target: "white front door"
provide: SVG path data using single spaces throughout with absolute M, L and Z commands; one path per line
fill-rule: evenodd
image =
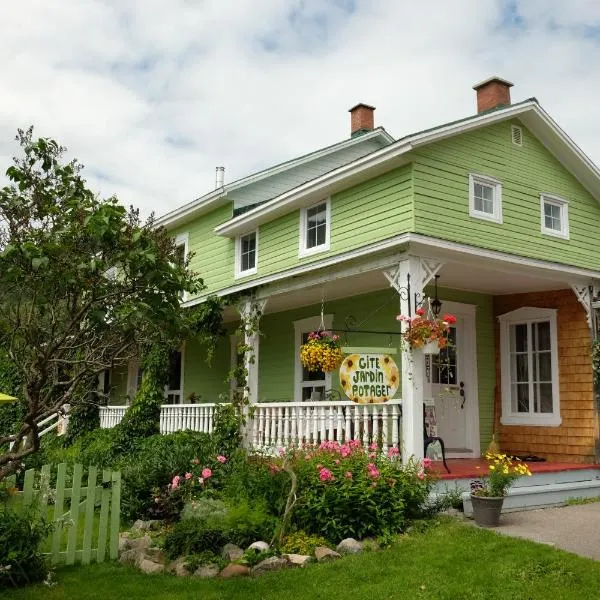
M 475 306 L 451 302 L 443 302 L 443 312 L 453 314 L 457 319 L 456 324 L 452 326 L 449 336 L 450 343 L 448 348 L 442 349 L 439 355 L 425 355 L 425 403 L 435 407 L 435 418 L 437 425 L 436 435 L 443 439 L 448 457 L 454 458 L 479 456 L 479 438 L 476 353 L 475 336 Z

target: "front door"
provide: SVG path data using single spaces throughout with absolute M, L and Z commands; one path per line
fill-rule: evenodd
M 443 312 L 455 315 L 457 320 L 450 330 L 448 347 L 441 350 L 439 355 L 425 355 L 425 403 L 435 408 L 434 414 L 437 427 L 436 435 L 442 438 L 445 444 L 447 456 L 455 458 L 479 456 L 478 397 L 477 399 L 475 336 L 475 306 L 450 302 L 443 302 Z

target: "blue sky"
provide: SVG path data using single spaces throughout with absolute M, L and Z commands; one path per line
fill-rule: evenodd
M 5 11 L 0 26 L 3 42 L 0 48 L 0 158 L 3 172 L 13 155 L 15 129 L 33 124 L 39 134 L 56 138 L 85 164 L 89 185 L 104 196 L 116 194 L 124 204 L 161 214 L 213 189 L 215 165 L 225 165 L 227 181 L 348 137 L 349 133 L 348 108 L 360 101 L 377 106 L 376 121 L 396 137 L 474 113 L 475 99 L 471 85 L 495 73 L 514 82 L 513 102 L 534 96 L 595 162 L 600 164 L 600 2 L 596 0 L 431 0 L 427 2 L 376 0 L 67 0 L 51 3 L 40 0 L 22 0 Z

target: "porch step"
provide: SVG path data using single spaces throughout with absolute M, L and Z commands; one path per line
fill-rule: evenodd
M 560 505 L 572 498 L 591 498 L 600 497 L 600 480 L 594 479 L 556 483 L 538 483 L 534 485 L 526 485 L 516 486 L 510 489 L 508 494 L 505 498 L 503 506 L 503 512 L 511 512 L 536 509 Z M 469 492 L 463 492 L 462 497 L 465 516 L 471 516 L 473 511 Z M 557 475 L 557 473 L 546 473 L 542 475 Z M 535 476 L 527 479 L 528 483 Z

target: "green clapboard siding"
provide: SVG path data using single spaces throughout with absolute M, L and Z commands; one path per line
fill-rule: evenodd
M 600 205 L 583 187 L 525 127 L 515 121 L 523 130 L 523 147 L 517 147 L 511 143 L 511 122 L 496 124 L 474 132 L 466 133 L 422 148 L 414 153 L 413 171 L 414 177 L 415 231 L 430 236 L 525 256 L 594 269 L 598 269 L 597 242 L 600 237 Z M 491 176 L 502 181 L 503 224 L 497 224 L 470 217 L 468 198 L 468 176 L 470 172 Z M 570 241 L 541 234 L 540 193 L 554 194 L 569 201 Z
M 202 215 L 190 223 L 171 231 L 173 237 L 184 233 L 188 233 L 188 252 L 193 253 L 190 268 L 203 279 L 206 289 L 202 290 L 202 295 L 209 294 L 232 285 L 234 281 L 234 241 L 228 238 L 218 236 L 214 233 L 213 229 L 231 218 L 232 214 L 232 202 L 211 212 Z
M 338 254 L 409 231 L 413 223 L 411 166 L 407 165 L 374 179 L 362 183 L 331 197 L 331 227 L 330 250 L 305 258 L 299 258 L 300 211 L 298 210 L 260 226 L 259 237 L 258 277 L 268 275 Z

